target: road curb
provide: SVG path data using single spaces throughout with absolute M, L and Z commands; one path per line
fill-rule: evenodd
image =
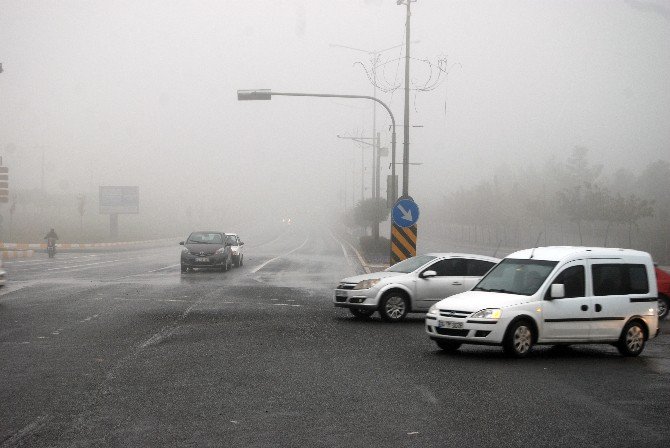
M 34 250 L 0 250 L 0 258 L 4 260 L 10 259 L 25 258 L 31 258 L 34 254 Z
M 117 248 L 121 248 L 133 245 L 145 245 L 170 242 L 178 240 L 179 237 L 161 239 L 123 242 L 93 243 L 57 243 L 57 249 L 61 251 L 65 251 L 73 249 L 96 249 Z M 5 252 L 29 251 L 40 250 L 46 250 L 48 244 L 44 243 L 8 243 L 0 242 L 0 251 L 3 252 L 3 258 Z
M 358 259 L 359 262 L 365 273 L 377 272 L 385 269 L 389 267 L 386 265 L 370 264 L 363 254 L 344 236 L 340 235 L 340 239 L 344 241 L 353 251 Z

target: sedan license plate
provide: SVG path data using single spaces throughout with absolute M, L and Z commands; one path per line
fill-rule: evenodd
M 439 320 L 438 322 L 438 326 L 439 328 L 458 329 L 462 329 L 463 327 L 463 323 L 461 322 L 456 322 Z
M 196 257 L 195 261 L 198 262 L 209 262 L 209 258 L 205 257 Z

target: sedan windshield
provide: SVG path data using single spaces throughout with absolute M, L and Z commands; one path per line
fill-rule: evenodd
M 414 271 L 427 263 L 437 257 L 427 255 L 418 256 L 409 258 L 396 264 L 386 269 L 387 272 L 392 272 L 409 273 Z
M 223 244 L 223 240 L 221 234 L 217 233 L 199 232 L 194 232 L 188 237 L 187 243 L 202 244 Z
M 485 291 L 525 295 L 532 295 L 539 289 L 556 265 L 555 261 L 536 260 L 530 259 L 504 259 L 487 274 L 477 285 L 473 290 L 476 291 Z

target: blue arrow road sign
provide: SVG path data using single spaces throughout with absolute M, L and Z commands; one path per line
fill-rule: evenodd
M 392 219 L 395 224 L 401 227 L 409 227 L 416 224 L 419 218 L 419 209 L 417 204 L 411 199 L 401 199 L 397 201 L 392 210 Z

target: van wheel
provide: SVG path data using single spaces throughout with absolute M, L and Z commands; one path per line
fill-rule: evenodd
M 354 317 L 360 319 L 367 319 L 374 314 L 375 310 L 354 308 L 349 308 L 349 310 Z
M 379 313 L 383 320 L 390 322 L 400 322 L 405 318 L 409 310 L 409 305 L 408 300 L 404 294 L 397 292 L 391 292 L 382 297 L 379 308 Z
M 643 351 L 645 344 L 645 333 L 641 323 L 634 321 L 628 323 L 623 330 L 617 345 L 619 352 L 624 356 L 628 356 L 632 357 L 637 356 Z
M 529 322 L 525 320 L 519 320 L 512 323 L 508 328 L 503 341 L 503 350 L 509 355 L 518 358 L 526 357 L 532 349 L 534 337 L 533 328 Z
M 455 352 L 459 349 L 462 344 L 461 343 L 448 340 L 435 340 L 435 342 L 440 349 L 447 352 Z
M 658 301 L 658 316 L 659 320 L 661 320 L 667 317 L 669 312 L 670 302 L 670 298 L 662 294 L 659 294 Z

